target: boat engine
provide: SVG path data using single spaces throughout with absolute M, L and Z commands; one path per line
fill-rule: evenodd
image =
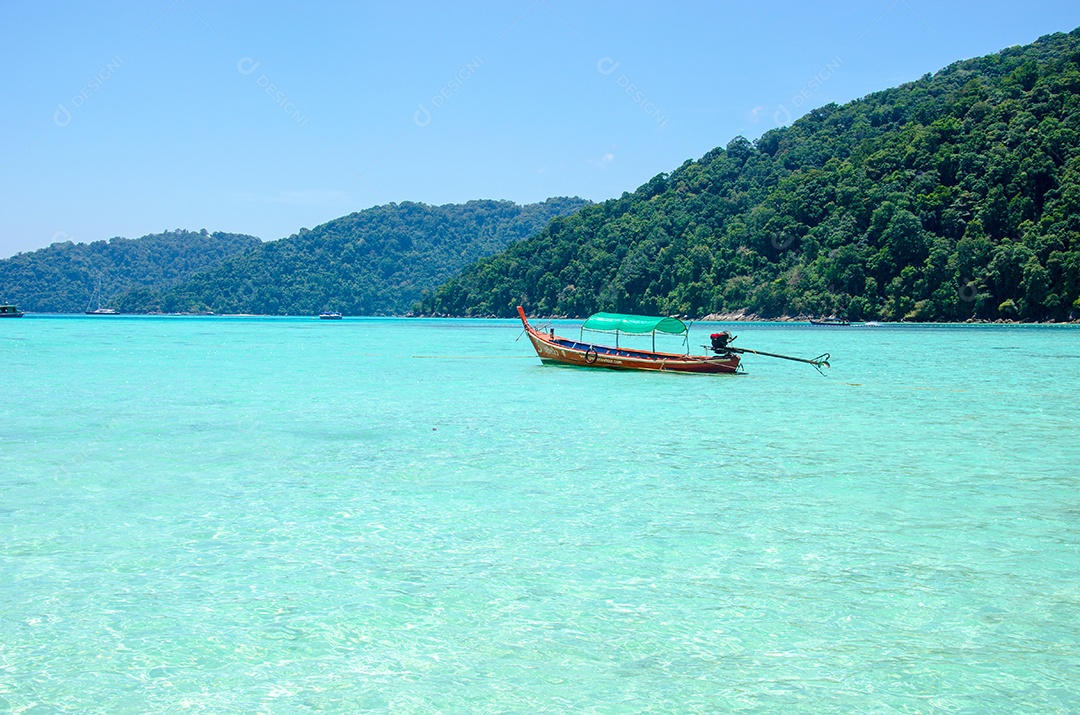
M 730 342 L 734 340 L 736 336 L 732 336 L 728 331 L 723 331 L 718 333 L 713 333 L 710 335 L 712 351 L 717 354 L 723 354 L 728 352 L 728 346 Z

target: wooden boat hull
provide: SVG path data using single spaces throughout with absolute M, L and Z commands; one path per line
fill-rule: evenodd
M 620 370 L 643 370 L 711 374 L 734 374 L 738 369 L 741 359 L 736 355 L 717 356 L 689 355 L 638 350 L 593 344 L 541 332 L 533 328 L 528 322 L 523 310 L 519 307 L 519 313 L 527 334 L 542 363 L 592 368 L 600 368 Z

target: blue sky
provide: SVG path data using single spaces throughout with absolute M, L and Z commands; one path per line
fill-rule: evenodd
M 529 203 L 560 194 L 609 199 L 741 135 L 751 139 L 822 104 L 847 101 L 921 76 L 953 62 L 1080 26 L 1080 2 L 931 2 L 924 0 L 864 0 L 860 2 L 780 2 L 588 3 L 565 0 L 508 0 L 498 3 L 313 3 L 309 5 L 198 0 L 144 0 L 137 2 L 0 2 L 0 97 L 0 258 L 65 240 L 86 242 L 117 236 L 134 237 L 176 228 L 234 231 L 272 240 L 373 205 L 411 200 L 437 204 L 491 197 Z

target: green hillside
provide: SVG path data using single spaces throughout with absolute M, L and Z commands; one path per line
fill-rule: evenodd
M 191 232 L 179 230 L 135 239 L 115 238 L 86 244 L 67 242 L 54 244 L 46 248 L 0 260 L 0 301 L 14 302 L 24 311 L 69 313 L 85 311 L 92 298 L 104 307 L 116 304 L 121 295 L 134 288 L 167 288 L 234 255 L 259 245 L 259 239 L 251 236 L 223 233 Z
M 380 206 L 349 215 L 281 240 L 265 243 L 167 291 L 135 290 L 118 303 L 124 312 L 169 312 L 210 310 L 217 313 L 310 314 L 333 309 L 352 315 L 404 314 L 421 297 L 421 290 L 435 287 L 472 262 L 540 231 L 552 217 L 570 214 L 589 203 L 578 198 L 554 198 L 542 203 L 521 206 L 511 202 L 487 200 L 437 206 L 409 202 Z
M 699 316 L 743 310 L 765 317 L 836 314 L 856 319 L 959 320 L 972 319 L 1068 320 L 1080 311 L 1080 29 L 981 58 L 958 62 L 931 76 L 840 106 L 828 105 L 751 143 L 741 137 L 628 193 L 553 222 L 540 234 L 476 263 L 423 299 L 418 309 L 427 314 L 512 316 L 517 303 L 537 314 L 583 316 L 599 310 Z

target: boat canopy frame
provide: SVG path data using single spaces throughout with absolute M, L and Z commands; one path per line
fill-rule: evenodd
M 689 351 L 688 334 L 691 327 L 678 318 L 657 316 L 646 316 L 601 312 L 592 315 L 584 321 L 579 332 L 579 338 L 583 339 L 583 331 L 615 333 L 615 347 L 619 347 L 619 333 L 638 335 L 650 334 L 652 339 L 652 351 L 656 352 L 655 339 L 657 332 L 683 336 L 688 355 Z

